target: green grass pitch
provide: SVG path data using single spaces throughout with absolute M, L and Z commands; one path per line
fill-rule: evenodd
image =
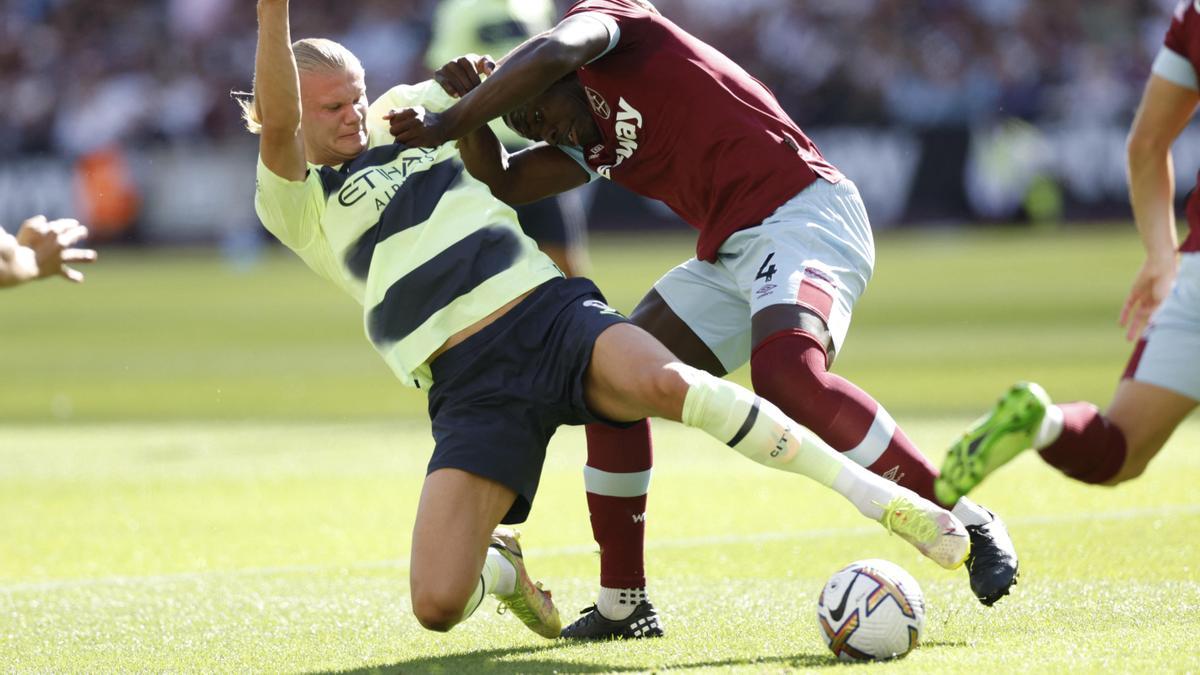
M 901 564 L 921 582 L 930 608 L 923 645 L 905 660 L 863 668 L 918 672 L 1156 672 L 1200 670 L 1199 547 L 1200 422 L 1188 421 L 1141 479 L 1113 490 L 1070 483 L 1028 454 L 979 489 L 978 500 L 1006 517 L 1022 557 L 1022 578 L 1013 595 L 988 610 L 972 599 L 964 571 L 944 572 L 814 483 L 759 467 L 693 430 L 658 422 L 648 530 L 648 572 L 669 636 L 656 641 L 582 645 L 543 641 L 489 603 L 448 635 L 423 632 L 409 613 L 406 555 L 417 494 L 431 445 L 422 396 L 395 383 L 363 337 L 359 310 L 287 255 L 272 254 L 256 267 L 238 272 L 209 253 L 170 251 L 105 253 L 82 288 L 48 282 L 0 295 L 0 671 L 556 672 L 727 671 L 752 673 L 836 668 L 814 625 L 815 596 L 830 573 L 856 558 L 883 557 Z M 1059 400 L 1107 401 L 1129 351 L 1115 320 L 1141 254 L 1133 229 L 1075 229 L 1067 233 L 1002 232 L 886 234 L 879 237 L 877 271 L 835 369 L 871 391 L 936 461 L 947 441 L 1017 378 L 1036 378 Z M 566 618 L 594 600 L 598 564 L 582 494 L 582 431 L 569 427 L 554 438 L 531 520 L 522 527 L 531 572 L 548 583 Z M 617 307 L 628 310 L 658 275 L 689 254 L 690 237 L 595 239 L 595 277 Z

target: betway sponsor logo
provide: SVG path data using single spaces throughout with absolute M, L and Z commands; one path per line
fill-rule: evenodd
M 634 523 L 644 523 L 646 520 L 646 514 L 645 512 L 638 514 L 632 515 L 632 519 Z
M 613 164 L 598 167 L 597 172 L 607 179 L 611 179 L 611 170 L 633 155 L 638 148 L 638 131 L 642 128 L 643 120 L 641 113 L 631 106 L 622 96 L 618 102 L 618 108 L 614 130 L 616 135 L 617 145 L 615 152 L 617 157 Z

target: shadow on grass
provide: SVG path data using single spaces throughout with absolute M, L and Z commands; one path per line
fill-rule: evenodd
M 682 661 L 664 666 L 595 662 L 591 663 L 552 658 L 539 658 L 504 661 L 505 657 L 527 655 L 563 648 L 562 643 L 537 647 L 521 647 L 485 650 L 465 653 L 418 658 L 377 667 L 342 671 L 326 671 L 326 675 L 388 675 L 404 673 L 493 673 L 499 675 L 530 673 L 654 672 L 690 668 L 717 668 L 727 666 L 769 665 L 781 668 L 797 668 L 810 669 L 843 665 L 830 655 L 803 654 L 792 656 L 753 658 L 736 658 L 702 661 Z

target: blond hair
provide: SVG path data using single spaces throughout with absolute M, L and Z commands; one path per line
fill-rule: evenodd
M 292 49 L 299 74 L 323 71 L 332 71 L 363 70 L 361 63 L 357 57 L 346 47 L 332 40 L 321 38 L 306 38 L 293 42 Z M 261 133 L 262 123 L 254 98 L 253 87 L 250 92 L 231 92 L 242 111 L 242 118 L 247 129 L 254 134 Z

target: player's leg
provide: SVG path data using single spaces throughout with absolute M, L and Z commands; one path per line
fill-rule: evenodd
M 646 590 L 644 546 L 648 491 L 652 466 L 652 443 L 649 420 L 642 419 L 626 429 L 600 424 L 587 425 L 587 463 L 584 470 L 584 481 L 593 535 L 600 550 L 600 589 L 594 611 L 586 614 L 563 631 L 564 637 L 594 639 L 636 635 L 640 637 L 662 635 L 661 622 L 655 622 L 655 630 L 645 631 L 644 621 L 655 611 Z M 724 375 L 724 368 L 709 348 L 667 305 L 657 290 L 651 289 L 631 314 L 631 321 L 653 334 L 686 364 Z M 686 271 L 687 265 L 695 265 L 698 261 L 690 261 L 663 278 L 686 274 L 699 284 L 703 281 Z M 732 311 L 736 309 L 737 298 L 723 298 Z M 714 290 L 708 297 L 721 299 L 720 290 Z
M 653 462 L 650 424 L 644 419 L 627 428 L 619 428 L 601 424 L 590 424 L 586 426 L 587 457 L 584 473 L 584 483 L 592 532 L 600 553 L 600 587 L 596 604 L 597 617 L 587 617 L 564 630 L 564 637 L 610 638 L 624 635 L 629 624 L 638 620 L 653 607 L 641 607 L 650 602 L 646 587 L 644 549 L 648 494 Z M 619 625 L 597 624 L 600 617 Z M 654 636 L 661 634 L 661 626 Z
M 1093 484 L 1114 484 L 1139 476 L 1181 421 L 1195 408 L 1200 397 L 1200 363 L 1194 356 L 1200 352 L 1200 257 L 1185 256 L 1171 294 L 1155 314 L 1141 342 L 1133 352 L 1108 413 L 1102 415 L 1094 405 L 1082 401 L 1054 406 L 1039 385 L 1021 382 L 1004 395 L 990 413 L 976 421 L 950 448 L 937 489 L 945 495 L 964 494 L 1025 449 L 1037 449 L 1046 461 L 1074 479 Z
M 639 303 L 630 316 L 630 321 L 650 334 L 683 363 L 721 377 L 728 373 L 726 367 L 708 345 L 667 303 L 657 288 L 652 288 Z M 725 317 L 734 314 L 749 314 L 740 298 L 728 297 L 724 289 L 710 285 L 707 279 L 698 278 L 688 272 L 691 280 L 686 282 L 679 278 L 688 267 L 706 264 L 691 260 L 664 277 L 659 283 L 675 285 L 688 283 L 694 287 L 688 294 L 707 297 L 715 313 Z M 744 332 L 740 329 L 728 330 L 718 335 L 714 325 L 707 333 L 714 344 L 732 343 L 738 340 L 737 335 Z
M 429 391 L 429 410 L 435 444 L 419 506 L 413 540 L 411 572 L 414 611 L 425 626 L 444 631 L 471 614 L 487 594 L 493 595 L 534 632 L 548 638 L 557 637 L 562 624 L 550 596 L 529 578 L 517 533 L 496 524 L 524 522 L 536 495 L 548 441 L 560 423 L 558 411 L 544 401 L 562 390 L 544 386 L 537 376 L 547 369 L 528 367 L 543 355 L 554 362 L 558 344 L 546 338 L 546 324 L 555 315 L 545 310 L 546 301 L 555 297 L 541 287 L 482 331 L 441 354 L 430 363 L 433 384 Z
M 489 593 L 509 603 L 528 626 L 547 637 L 556 637 L 560 626 L 548 595 L 531 588 L 515 533 L 497 526 L 513 505 L 517 493 L 500 483 L 459 469 L 445 468 L 431 472 L 424 482 L 413 532 L 410 573 L 410 588 L 413 612 L 424 628 L 446 632 L 473 613 Z
M 1069 477 L 1090 484 L 1114 485 L 1140 476 L 1177 427 L 1197 405 L 1196 400 L 1157 385 L 1126 379 L 1119 385 L 1112 403 L 1104 415 L 1093 403 L 1076 402 L 1047 407 L 1047 414 L 1040 423 L 1031 426 L 1037 431 L 1030 440 L 1020 445 L 1036 448 L 1043 459 Z M 1015 431 L 1008 438 L 1020 437 Z
M 1103 483 L 1107 485 L 1115 485 L 1140 476 L 1145 470 L 1152 458 L 1158 453 L 1181 423 L 1197 406 L 1197 400 L 1160 386 L 1127 379 L 1120 384 L 1105 416 L 1123 435 L 1126 448 L 1125 458 L 1116 474 Z M 1044 450 L 1040 453 L 1046 457 L 1048 451 Z
M 989 414 L 981 418 L 950 448 L 937 489 L 944 494 L 965 494 L 1014 457 L 1028 449 L 1038 450 L 1043 459 L 1069 477 L 1085 483 L 1101 485 L 1115 485 L 1139 476 L 1178 426 L 1197 405 L 1196 400 L 1162 387 L 1126 378 L 1121 383 L 1107 413 L 1087 401 L 1054 405 L 1038 385 L 1031 383 L 1018 383 L 1004 395 Z
M 869 223 L 857 190 L 849 180 L 834 186 L 819 180 L 757 227 L 733 234 L 721 249 L 721 265 L 729 270 L 751 310 L 751 374 L 755 391 L 856 463 L 935 502 L 934 481 L 938 473 L 880 403 L 858 386 L 827 370 L 847 335 L 853 307 L 871 278 L 874 252 Z M 1017 575 L 1018 561 L 1002 521 L 969 500 L 941 501 L 969 527 L 973 545 L 968 567 L 972 589 L 983 604 L 991 604 L 1008 592 Z
M 951 568 L 961 565 L 968 553 L 967 535 L 961 523 L 950 513 L 907 490 L 863 469 L 832 449 L 806 429 L 789 420 L 777 407 L 741 387 L 676 361 L 670 352 L 643 330 L 627 323 L 605 329 L 595 342 L 586 379 L 587 406 L 594 414 L 614 421 L 633 420 L 652 415 L 675 420 L 704 431 L 752 460 L 771 467 L 807 476 L 842 494 L 864 515 L 882 523 L 943 566 Z

